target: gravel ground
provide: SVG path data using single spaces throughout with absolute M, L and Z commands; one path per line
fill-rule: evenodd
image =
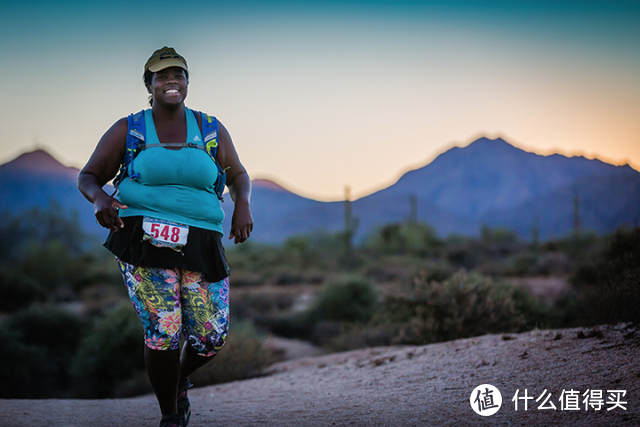
M 536 331 L 520 334 L 490 335 L 430 345 L 375 348 L 291 360 L 269 367 L 264 377 L 190 390 L 193 412 L 190 426 L 453 426 L 640 426 L 640 333 L 633 324 L 593 328 Z M 0 425 L 10 427 L 17 426 L 158 426 L 159 412 L 154 396 L 143 396 L 138 398 L 102 400 L 0 400 Z M 469 404 L 472 392 L 480 384 L 492 384 L 502 393 L 502 406 L 494 416 L 477 415 Z M 600 410 L 585 409 L 582 395 L 589 390 L 602 390 L 605 403 Z M 562 410 L 561 397 L 563 391 L 580 391 L 579 410 Z M 521 397 L 525 389 L 532 398 L 526 411 L 521 400 L 516 411 L 512 399 L 517 389 Z M 627 394 L 620 399 L 626 409 L 612 406 L 609 390 L 624 390 Z M 549 392 L 556 409 L 539 409 Z M 572 402 L 567 399 L 565 408 L 571 408 Z

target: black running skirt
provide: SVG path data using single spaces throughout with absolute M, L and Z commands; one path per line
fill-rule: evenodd
M 143 240 L 143 216 L 135 216 L 131 217 L 122 217 L 125 227 L 116 232 L 110 231 L 104 246 L 116 256 L 122 260 L 132 265 L 165 268 L 181 268 L 191 271 L 204 273 L 203 280 L 210 282 L 217 282 L 229 276 L 229 269 L 222 241 L 222 233 L 190 226 L 187 243 L 182 249 L 182 254 L 170 248 L 159 248 Z

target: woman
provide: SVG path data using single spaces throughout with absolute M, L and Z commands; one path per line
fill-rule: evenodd
M 143 324 L 145 332 L 145 358 L 148 374 L 162 413 L 161 426 L 187 426 L 191 412 L 186 390 L 190 387 L 188 376 L 213 358 L 225 343 L 228 326 L 228 269 L 221 240 L 223 213 L 213 185 L 219 177 L 219 169 L 204 148 L 202 118 L 213 119 L 185 107 L 189 78 L 186 60 L 171 48 L 165 47 L 154 52 L 144 67 L 144 83 L 150 95 L 151 108 L 142 115 L 146 129 L 145 148 L 134 157 L 136 174 L 127 173 L 119 184 L 117 197 L 110 196 L 101 188 L 116 176 L 125 157 L 127 136 L 130 132 L 127 118 L 120 119 L 102 137 L 88 162 L 78 176 L 78 188 L 93 205 L 97 223 L 111 231 L 105 245 L 116 257 L 133 304 Z M 226 172 L 226 182 L 235 207 L 229 237 L 237 244 L 249 238 L 253 225 L 249 202 L 251 189 L 250 179 L 239 159 L 227 129 L 218 122 L 216 161 Z M 185 344 L 179 352 L 180 329 L 185 337 Z

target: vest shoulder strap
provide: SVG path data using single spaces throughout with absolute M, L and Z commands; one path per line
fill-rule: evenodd
M 137 113 L 133 113 L 128 116 L 128 128 L 125 158 L 125 162 L 129 168 L 129 175 L 130 179 L 135 179 L 139 177 L 139 173 L 135 173 L 134 168 L 134 159 L 140 143 L 144 144 L 146 135 L 146 131 L 144 114 L 144 110 Z
M 137 113 L 131 113 L 127 118 L 127 122 L 128 126 L 126 138 L 125 153 L 120 170 L 113 182 L 117 192 L 117 187 L 127 174 L 132 180 L 140 176 L 134 172 L 133 161 L 140 144 L 144 144 L 146 132 L 144 117 L 144 109 L 139 112 Z
M 219 125 L 216 117 L 210 116 L 203 112 L 201 112 L 201 121 L 203 140 L 205 147 L 205 149 L 216 165 L 218 172 L 218 176 L 215 185 L 215 191 L 219 199 L 223 200 L 222 194 L 223 194 L 226 183 L 226 173 L 219 163 L 217 158 Z

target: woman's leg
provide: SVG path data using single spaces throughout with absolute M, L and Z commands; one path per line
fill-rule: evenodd
M 183 311 L 183 329 L 186 342 L 182 350 L 180 372 L 180 378 L 184 379 L 197 369 L 210 361 L 225 344 L 228 330 L 229 318 L 229 282 L 228 277 L 218 282 L 204 282 L 201 273 L 182 271 L 182 279 L 181 296 Z
M 133 266 L 118 259 L 118 264 L 122 272 L 133 305 L 142 322 L 145 333 L 145 359 L 148 375 L 158 401 L 163 417 L 176 412 L 177 391 L 180 368 L 179 333 L 182 327 L 182 317 L 180 297 L 180 284 L 181 278 L 178 270 Z
M 180 365 L 180 376 L 177 407 L 179 415 L 183 416 L 186 426 L 190 420 L 191 408 L 187 392 L 190 385 L 187 377 L 197 369 L 210 361 L 224 345 L 227 335 L 229 314 L 228 305 L 229 288 L 227 279 L 217 282 L 204 282 L 201 273 L 186 271 L 182 271 L 181 293 L 183 328 L 185 338 Z
M 180 379 L 185 379 L 199 368 L 207 363 L 216 356 L 215 355 L 207 356 L 201 356 L 186 342 L 182 349 L 182 353 L 180 359 L 180 364 L 179 375 Z
M 158 401 L 163 416 L 177 412 L 177 401 L 178 383 L 180 367 L 180 359 L 179 350 L 155 350 L 145 347 L 145 358 L 148 375 Z

